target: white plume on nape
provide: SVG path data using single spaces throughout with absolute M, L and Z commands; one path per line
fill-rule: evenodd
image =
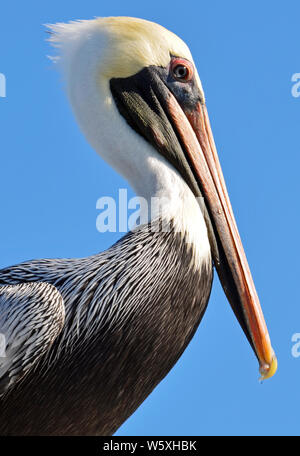
M 96 18 L 92 20 L 78 20 L 65 23 L 45 24 L 49 36 L 47 40 L 52 46 L 57 49 L 57 54 L 53 56 L 49 54 L 47 57 L 51 59 L 54 63 L 58 63 L 64 67 L 64 69 L 69 66 L 72 58 L 78 49 L 83 38 L 88 39 L 89 35 L 96 24 L 97 19 Z
M 78 37 L 82 33 L 83 29 L 89 27 L 96 19 L 92 20 L 82 20 L 70 21 L 66 23 L 44 24 L 50 34 L 50 38 L 47 40 L 55 47 L 61 47 L 65 44 L 75 41 Z

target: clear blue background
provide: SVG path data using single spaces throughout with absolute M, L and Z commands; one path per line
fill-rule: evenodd
M 0 14 L 0 71 L 7 77 L 7 99 L 0 98 L 0 142 L 1 158 L 0 191 L 1 222 L 0 227 L 0 268 L 28 259 L 46 257 L 80 257 L 104 250 L 119 238 L 120 234 L 99 234 L 96 229 L 96 200 L 103 195 L 117 196 L 118 188 L 128 185 L 102 161 L 85 141 L 74 120 L 63 90 L 60 76 L 45 56 L 51 53 L 42 24 L 73 19 L 88 19 L 97 16 L 123 15 L 140 17 L 158 22 L 181 36 L 190 46 L 203 83 L 215 138 L 236 217 L 279 363 L 278 371 L 274 378 L 263 383 L 258 382 L 257 362 L 233 314 L 216 277 L 207 312 L 193 340 L 175 367 L 135 413 L 118 431 L 118 435 L 251 435 L 299 434 L 300 387 L 300 359 L 291 357 L 292 334 L 300 331 L 299 286 L 299 133 L 300 99 L 291 96 L 292 74 L 300 72 L 299 53 L 300 2 L 258 1 L 153 1 L 149 2 L 112 0 L 108 2 L 86 0 L 82 2 L 37 2 L 33 0 L 25 2 L 2 2 Z

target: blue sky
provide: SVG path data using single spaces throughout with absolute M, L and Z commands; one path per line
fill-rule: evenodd
M 78 129 L 65 96 L 61 79 L 46 55 L 51 54 L 42 24 L 73 19 L 88 19 L 97 16 L 123 15 L 140 17 L 158 22 L 182 37 L 190 46 L 203 84 L 215 139 L 233 207 L 279 364 L 277 375 L 262 384 L 258 382 L 257 362 L 233 314 L 216 277 L 207 312 L 193 340 L 174 368 L 136 412 L 118 431 L 118 435 L 299 435 L 300 384 L 300 359 L 292 356 L 292 335 L 300 332 L 298 237 L 299 227 L 299 133 L 300 99 L 292 96 L 292 75 L 300 72 L 299 55 L 299 2 L 259 1 L 153 1 L 149 2 L 112 0 L 108 2 L 86 0 L 82 2 L 32 2 L 6 2 L 1 5 L 0 24 L 0 73 L 4 73 L 7 81 L 7 98 L 0 98 L 0 140 L 1 162 L 0 197 L 1 216 L 0 233 L 0 268 L 31 258 L 86 256 L 105 249 L 122 235 L 115 233 L 100 234 L 96 229 L 96 200 L 103 195 L 117 197 L 119 188 L 128 187 L 126 182 L 106 165 L 88 145 Z

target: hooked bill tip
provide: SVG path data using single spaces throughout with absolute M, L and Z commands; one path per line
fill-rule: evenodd
M 260 371 L 261 377 L 258 379 L 261 381 L 265 380 L 272 377 L 275 373 L 278 365 L 276 355 L 275 357 L 275 353 L 273 356 L 270 364 L 267 364 L 267 363 L 260 366 L 259 373 Z

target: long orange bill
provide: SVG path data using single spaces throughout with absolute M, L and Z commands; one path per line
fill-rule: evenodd
M 260 367 L 261 379 L 270 378 L 277 370 L 277 361 L 272 347 L 262 311 L 245 254 L 234 217 L 217 153 L 205 104 L 198 103 L 196 110 L 184 112 L 174 96 L 170 94 L 167 103 L 168 110 L 181 141 L 184 145 L 186 154 L 192 169 L 201 189 L 216 235 L 218 247 L 218 254 L 214 256 L 214 262 L 224 290 L 233 309 L 258 359 Z

